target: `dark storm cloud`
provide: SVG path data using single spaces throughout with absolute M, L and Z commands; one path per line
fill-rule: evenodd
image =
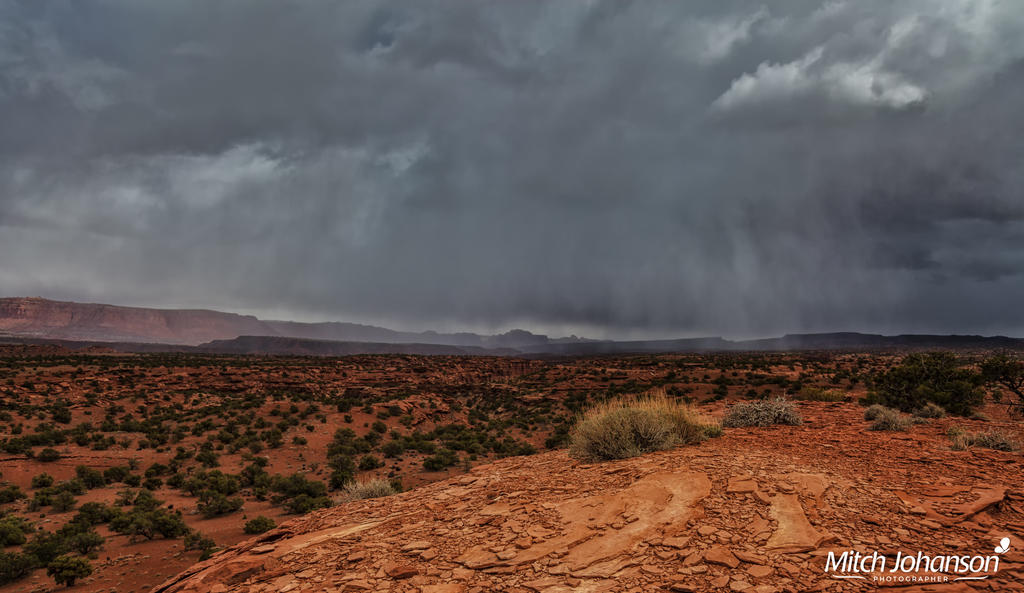
M 1024 334 L 1024 166 L 1024 116 L 1024 12 L 999 1 L 668 2 L 161 2 L 0 0 L 0 292 L 133 304 L 241 309 L 285 316 L 367 320 L 405 327 L 501 329 L 513 326 L 596 335 L 759 334 L 793 330 L 961 331 Z

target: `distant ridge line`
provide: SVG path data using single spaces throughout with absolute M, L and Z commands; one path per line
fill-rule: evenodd
M 272 336 L 242 336 L 228 340 L 217 340 L 195 346 L 174 344 L 63 340 L 0 335 L 0 344 L 29 344 L 62 346 L 72 350 L 101 349 L 124 353 L 185 353 L 219 355 L 315 356 L 333 357 L 372 354 L 470 356 L 502 356 L 525 357 L 625 355 L 680 353 L 701 353 L 865 351 L 954 350 L 960 351 L 983 350 L 1024 350 L 1024 340 L 1001 337 L 953 336 L 881 336 L 882 340 L 867 339 L 858 343 L 829 344 L 823 340 L 829 334 L 814 334 L 815 341 L 796 343 L 779 338 L 756 341 L 762 343 L 754 347 L 749 341 L 733 342 L 721 340 L 724 346 L 704 347 L 699 343 L 705 340 L 660 341 L 656 343 L 632 342 L 599 342 L 575 344 L 554 344 L 547 347 L 527 350 L 415 343 L 348 342 Z
M 265 321 L 252 316 L 201 309 L 158 309 L 57 301 L 32 297 L 28 298 L 0 298 L 0 338 L 23 343 L 57 343 L 71 347 L 103 346 L 121 352 L 198 352 L 216 354 L 260 354 L 338 356 L 373 353 L 390 354 L 487 355 L 583 355 L 688 352 L 923 349 L 1024 349 L 1024 339 L 1000 336 L 905 334 L 890 336 L 852 332 L 814 333 L 791 333 L 779 337 L 747 340 L 730 340 L 719 337 L 706 337 L 656 340 L 591 340 L 575 337 L 555 339 L 518 329 L 497 335 L 482 335 L 471 333 L 404 332 L 373 326 L 342 322 L 309 323 L 285 321 Z

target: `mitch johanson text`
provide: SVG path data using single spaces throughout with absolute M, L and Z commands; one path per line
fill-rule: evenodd
M 890 564 L 890 558 L 876 551 L 870 554 L 863 554 L 853 550 L 837 555 L 830 551 L 826 560 L 825 572 L 842 575 L 855 575 L 859 573 L 931 573 L 959 575 L 993 573 L 997 572 L 999 567 L 999 556 L 963 555 L 928 555 L 919 551 L 915 554 L 906 554 L 899 550 Z

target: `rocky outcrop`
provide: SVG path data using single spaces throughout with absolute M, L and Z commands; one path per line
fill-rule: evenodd
M 272 330 L 255 317 L 205 310 L 166 310 L 83 303 L 53 301 L 39 298 L 0 298 L 0 332 L 16 335 L 71 340 L 145 342 L 158 342 L 176 344 L 197 344 L 217 339 L 231 338 L 241 335 L 266 335 Z
M 1002 536 L 1013 541 L 999 572 L 983 580 L 899 585 L 899 592 L 1006 590 L 1023 582 L 1024 493 L 1011 486 L 1020 467 L 1019 455 L 988 458 L 942 449 L 924 453 L 916 440 L 894 440 L 881 447 L 876 434 L 868 436 L 835 420 L 837 434 L 824 446 L 815 446 L 809 426 L 770 430 L 742 429 L 701 445 L 610 463 L 580 464 L 559 451 L 480 466 L 466 475 L 387 498 L 350 503 L 294 520 L 275 531 L 225 551 L 158 587 L 155 593 L 375 591 L 483 593 L 493 591 L 560 593 L 574 591 L 728 591 L 757 593 L 886 590 L 869 581 L 838 580 L 824 570 L 827 553 L 854 549 L 894 555 L 897 550 L 989 554 Z
M 547 337 L 520 330 L 494 336 L 484 336 L 468 333 L 444 334 L 433 332 L 402 332 L 380 327 L 344 322 L 307 323 L 287 321 L 262 320 L 255 317 L 208 310 L 158 309 L 57 301 L 34 298 L 0 298 L 0 335 L 61 340 L 197 345 L 217 341 L 229 341 L 239 337 L 294 338 L 306 341 L 298 345 L 272 341 L 268 346 L 278 350 L 304 348 L 319 354 L 318 349 L 356 349 L 362 352 L 375 352 L 367 346 L 325 346 L 324 341 L 402 345 L 418 353 L 430 353 L 426 346 L 448 346 L 447 353 L 475 353 L 506 350 L 522 346 L 541 346 L 550 342 Z M 230 343 L 212 344 L 211 348 L 232 348 L 236 350 L 255 345 Z M 385 352 L 403 352 L 401 348 L 387 347 Z

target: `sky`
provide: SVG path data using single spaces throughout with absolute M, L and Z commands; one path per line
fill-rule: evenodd
M 1018 0 L 882 0 L 500 1 L 0 0 L 0 294 L 146 306 L 215 308 L 275 318 L 369 322 L 402 329 L 501 331 L 518 327 L 551 334 L 600 337 L 761 336 L 790 332 L 853 331 L 1024 335 L 1024 13 Z

